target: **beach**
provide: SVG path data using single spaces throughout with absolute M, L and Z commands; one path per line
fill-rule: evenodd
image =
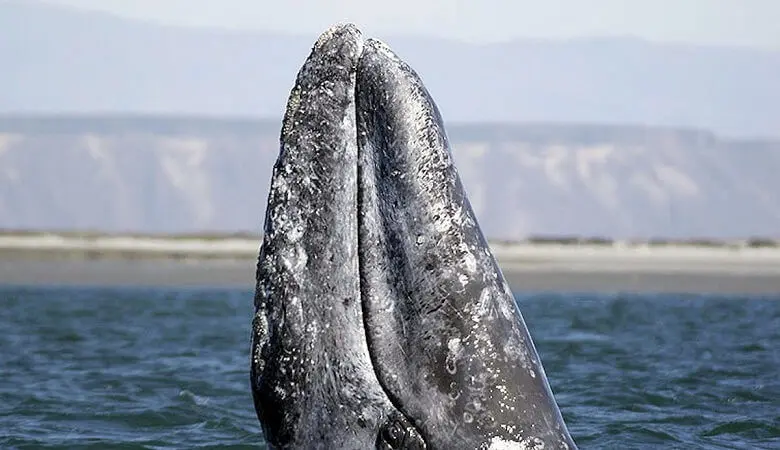
M 727 293 L 780 294 L 780 248 L 771 246 L 757 248 L 733 245 L 711 246 L 651 245 L 618 243 L 602 244 L 576 244 L 491 242 L 491 248 L 507 280 L 515 291 Z M 253 288 L 260 238 L 242 237 L 205 238 L 201 237 L 101 236 L 54 234 L 30 234 L 26 235 L 0 235 L 0 283 L 16 285 L 154 286 L 231 287 Z

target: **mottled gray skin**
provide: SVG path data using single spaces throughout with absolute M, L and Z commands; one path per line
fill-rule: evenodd
M 521 315 L 480 230 L 454 166 L 439 112 L 417 75 L 379 41 L 364 40 L 352 25 L 333 26 L 321 36 L 299 73 L 288 103 L 282 130 L 280 155 L 274 168 L 266 216 L 264 241 L 259 254 L 253 328 L 251 378 L 255 407 L 269 445 L 273 448 L 574 449 Z
M 488 448 L 491 442 L 520 443 L 519 448 L 575 448 L 549 386 L 538 355 L 512 295 L 480 229 L 455 168 L 440 113 L 417 74 L 381 42 L 368 39 L 358 65 L 356 93 L 359 153 L 359 247 L 361 290 L 370 354 L 380 382 L 394 403 L 419 429 L 429 448 L 445 448 L 457 441 L 464 448 Z
M 273 448 L 365 449 L 375 447 L 381 426 L 389 427 L 387 433 L 406 427 L 403 419 L 391 405 L 376 379 L 368 353 L 362 316 L 358 274 L 356 194 L 357 152 L 354 97 L 355 69 L 362 47 L 361 34 L 352 26 L 338 26 L 323 34 L 300 71 L 290 97 L 283 123 L 280 155 L 274 168 L 266 216 L 264 239 L 258 261 L 252 345 L 251 383 L 256 410 L 269 445 Z

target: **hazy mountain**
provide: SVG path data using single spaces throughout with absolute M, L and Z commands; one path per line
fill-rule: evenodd
M 779 235 L 780 223 L 780 51 L 656 44 L 629 38 L 601 38 L 554 41 L 524 40 L 492 45 L 473 45 L 426 38 L 384 37 L 422 75 L 448 123 L 458 167 L 485 232 L 492 237 L 519 237 L 531 234 L 563 234 L 650 237 Z M 261 226 L 271 169 L 278 150 L 279 118 L 296 73 L 316 36 L 296 36 L 170 27 L 44 4 L 33 0 L 0 0 L 0 112 L 9 114 L 0 120 L 0 228 L 90 228 L 109 231 L 258 231 Z M 571 123 L 636 123 L 644 126 L 530 125 L 459 125 L 455 122 L 526 122 Z M 148 113 L 171 113 L 188 116 L 247 116 L 275 118 L 268 121 L 148 117 Z M 19 117 L 20 113 L 64 114 L 50 119 Z M 745 136 L 768 136 L 775 140 L 746 140 Z M 71 116 L 96 111 L 92 118 Z
M 451 121 L 507 122 L 528 121 L 620 123 L 706 128 L 725 136 L 780 136 L 780 51 L 656 44 L 629 38 L 601 38 L 554 41 L 523 40 L 491 45 L 472 45 L 433 39 L 384 37 L 420 73 L 437 100 L 445 118 Z M 170 27 L 118 18 L 105 14 L 52 6 L 31 0 L 0 0 L 0 112 L 137 112 L 273 117 L 279 117 L 298 68 L 316 36 L 293 36 Z
M 716 237 L 779 236 L 780 222 L 780 140 L 772 142 L 726 140 L 704 131 L 632 127 L 535 125 L 450 125 L 448 129 L 456 162 L 483 229 L 489 237 L 517 238 L 532 234 L 620 237 Z M 110 117 L 7 118 L 0 118 L 0 228 L 26 228 L 91 229 L 107 231 L 261 231 L 272 164 L 278 153 L 279 121 L 220 120 L 177 118 Z

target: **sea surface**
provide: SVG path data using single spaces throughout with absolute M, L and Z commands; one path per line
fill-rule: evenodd
M 127 449 L 264 448 L 261 431 L 254 411 L 248 381 L 250 323 L 253 310 L 251 291 L 237 289 L 0 287 L 0 448 L 5 449 Z M 582 449 L 700 448 L 705 449 L 780 449 L 780 296 L 659 295 L 520 293 L 517 298 L 573 437 Z

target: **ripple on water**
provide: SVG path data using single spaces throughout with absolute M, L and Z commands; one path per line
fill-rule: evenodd
M 93 448 L 97 449 L 262 448 L 260 428 L 255 415 L 248 381 L 249 339 L 253 294 L 242 290 L 21 288 L 0 288 L 0 365 L 3 369 L 0 388 L 0 448 Z M 581 448 L 778 448 L 780 412 L 780 302 L 764 299 L 690 296 L 538 294 L 518 298 L 568 426 Z

